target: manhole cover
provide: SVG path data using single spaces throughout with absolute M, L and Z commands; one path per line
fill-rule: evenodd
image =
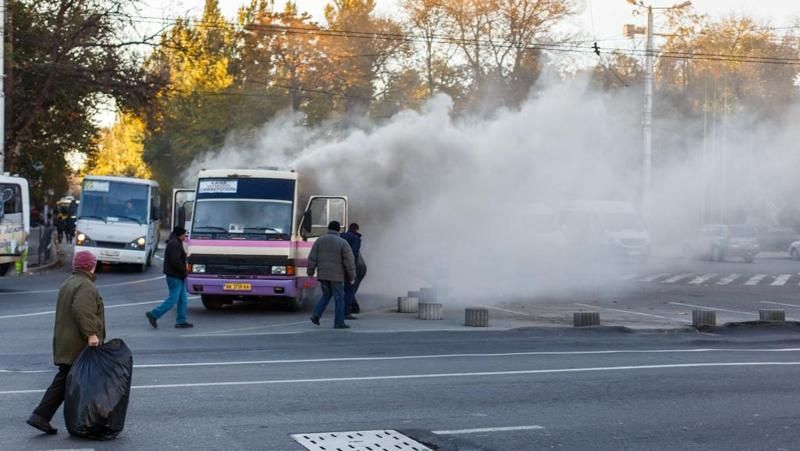
M 408 437 L 394 430 L 375 430 L 369 431 L 334 432 L 327 433 L 297 434 L 290 436 L 307 449 L 313 451 L 432 451 L 431 449 Z

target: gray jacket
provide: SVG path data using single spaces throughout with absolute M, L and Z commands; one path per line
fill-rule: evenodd
M 310 251 L 308 263 L 308 275 L 313 277 L 316 272 L 318 280 L 336 282 L 351 282 L 355 280 L 356 276 L 356 268 L 354 255 L 350 246 L 347 241 L 341 238 L 337 232 L 330 231 L 325 235 L 319 237 Z

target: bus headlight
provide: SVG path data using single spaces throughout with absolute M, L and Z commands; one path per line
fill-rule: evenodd
M 274 275 L 287 275 L 287 267 L 285 266 L 272 266 L 271 269 L 271 274 Z
M 202 264 L 194 264 L 192 265 L 191 266 L 191 272 L 196 273 L 206 273 L 206 265 Z
M 141 237 L 131 242 L 130 242 L 128 246 L 132 249 L 134 249 L 141 250 L 145 248 L 146 243 L 146 239 L 145 237 Z

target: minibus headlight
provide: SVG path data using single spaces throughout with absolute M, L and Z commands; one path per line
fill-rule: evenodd
M 132 249 L 141 250 L 145 248 L 146 242 L 146 238 L 144 237 L 140 237 L 135 240 L 131 242 L 130 242 L 128 246 Z
M 204 264 L 194 264 L 192 265 L 191 266 L 191 272 L 196 273 L 206 273 L 206 265 Z
M 81 232 L 77 232 L 76 237 L 76 244 L 80 246 L 90 246 L 94 245 L 94 243 L 86 234 Z

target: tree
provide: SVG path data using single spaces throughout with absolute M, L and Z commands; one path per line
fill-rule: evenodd
M 162 38 L 161 44 L 147 62 L 148 71 L 169 79 L 169 84 L 158 93 L 152 107 L 145 112 L 146 131 L 143 158 L 154 170 L 160 182 L 167 188 L 172 187 L 175 179 L 187 169 L 195 158 L 205 152 L 215 150 L 222 146 L 228 133 L 234 126 L 235 117 L 229 113 L 237 97 L 237 92 L 231 89 L 235 80 L 228 69 L 233 57 L 234 42 L 232 26 L 222 17 L 216 0 L 206 0 L 203 17 L 196 24 L 180 19 Z
M 128 108 L 137 108 L 148 103 L 163 82 L 157 77 L 148 76 L 142 69 L 133 51 L 135 46 L 150 42 L 148 37 L 125 39 L 120 37 L 123 29 L 130 30 L 130 15 L 134 2 L 127 0 L 20 0 L 7 3 L 11 26 L 8 35 L 11 58 L 5 82 L 8 113 L 5 155 L 5 169 L 28 177 L 31 183 L 34 202 L 40 202 L 46 189 L 52 188 L 60 192 L 65 192 L 69 173 L 66 156 L 73 153 L 89 155 L 96 149 L 96 126 L 93 121 L 95 112 L 109 102 Z
M 328 57 L 328 66 L 324 69 L 332 76 L 327 90 L 335 96 L 337 106 L 340 111 L 348 115 L 362 115 L 367 112 L 374 96 L 376 80 L 383 74 L 391 71 L 389 67 L 394 58 L 407 48 L 407 41 L 399 24 L 389 19 L 374 17 L 375 0 L 334 0 L 325 8 L 325 16 L 328 23 L 329 33 L 321 42 Z
M 422 61 L 423 73 L 429 97 L 434 95 L 442 82 L 438 69 L 446 65 L 448 61 L 452 59 L 452 53 L 449 48 L 453 45 L 446 43 L 442 44 L 441 40 L 447 28 L 449 19 L 445 7 L 445 0 L 403 0 L 402 6 L 406 13 L 409 28 L 412 34 L 418 36 L 422 50 L 419 54 Z
M 110 175 L 143 178 L 151 178 L 152 174 L 149 168 L 144 162 L 142 157 L 145 126 L 143 121 L 131 113 L 120 113 L 112 126 L 101 131 L 98 145 L 99 149 L 87 166 L 87 173 L 95 175 Z
M 482 91 L 490 90 L 494 93 L 499 93 L 503 104 L 515 104 L 526 97 L 530 88 L 536 80 L 541 69 L 542 45 L 553 41 L 553 30 L 556 25 L 574 12 L 573 0 L 454 0 L 446 2 L 445 10 L 449 17 L 450 34 L 454 37 L 470 70 L 473 95 L 479 97 Z
M 699 113 L 710 108 L 716 110 L 741 111 L 764 116 L 778 116 L 797 99 L 796 68 L 780 61 L 794 60 L 800 56 L 796 39 L 778 36 L 774 30 L 747 17 L 731 17 L 712 22 L 708 17 L 693 15 L 686 16 L 675 14 L 671 19 L 676 31 L 662 48 L 663 57 L 659 59 L 657 76 L 661 93 L 677 111 L 685 113 Z

